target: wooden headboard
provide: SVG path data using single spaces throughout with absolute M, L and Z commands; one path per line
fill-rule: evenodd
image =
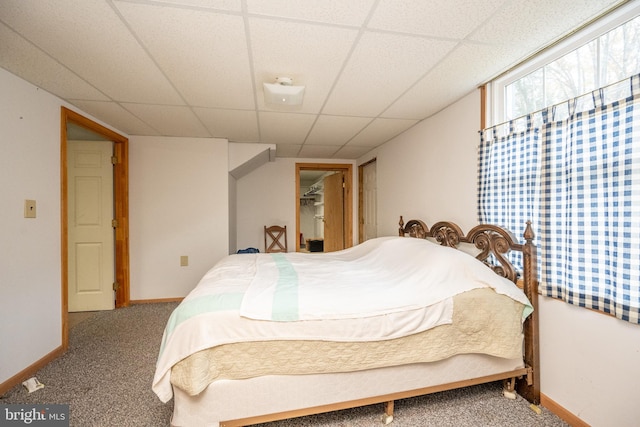
M 525 243 L 521 245 L 512 233 L 499 226 L 488 224 L 481 224 L 474 227 L 465 235 L 459 226 L 454 223 L 444 221 L 435 223 L 430 229 L 423 221 L 414 219 L 410 220 L 405 224 L 402 216 L 400 216 L 399 226 L 399 235 L 426 239 L 431 238 L 441 245 L 459 249 L 462 244 L 472 244 L 480 252 L 475 256 L 497 274 L 510 280 L 521 287 L 534 308 L 533 313 L 524 321 L 524 361 L 530 368 L 532 372 L 527 381 L 518 381 L 518 393 L 533 403 L 539 404 L 540 394 L 538 304 L 537 251 L 533 243 L 534 233 L 529 220 L 523 235 Z M 519 272 L 507 257 L 508 253 L 513 251 L 521 252 L 523 261 L 523 271 Z M 492 255 L 495 262 L 490 262 Z

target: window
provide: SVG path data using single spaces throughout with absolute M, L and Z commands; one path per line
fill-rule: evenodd
M 490 84 L 491 97 L 493 105 L 491 122 L 495 124 L 514 119 L 610 85 L 640 72 L 640 4 L 632 4 L 621 8 L 611 15 L 563 42 L 541 55 L 505 75 L 500 77 Z
M 478 214 L 481 222 L 490 222 L 508 227 L 521 237 L 526 219 L 532 220 L 537 236 L 541 293 L 577 305 L 607 312 L 632 323 L 640 322 L 640 19 L 638 10 L 619 25 L 550 60 L 506 83 L 504 79 L 492 88 L 501 87 L 506 122 L 481 131 L 478 184 L 479 192 Z

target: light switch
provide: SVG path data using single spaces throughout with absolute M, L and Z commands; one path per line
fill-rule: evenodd
M 36 201 L 34 200 L 25 200 L 24 209 L 24 217 L 27 218 L 36 218 Z
M 180 266 L 188 266 L 188 256 L 181 256 L 180 259 Z

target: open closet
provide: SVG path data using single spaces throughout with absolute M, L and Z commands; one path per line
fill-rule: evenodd
M 324 182 L 325 177 L 338 173 L 335 171 L 301 171 L 300 224 L 300 250 L 308 252 L 324 252 L 325 219 Z
M 352 216 L 351 195 L 351 165 L 313 164 L 296 164 L 297 198 L 297 235 L 296 250 L 306 252 L 330 252 L 344 249 L 352 245 L 352 235 L 351 220 Z

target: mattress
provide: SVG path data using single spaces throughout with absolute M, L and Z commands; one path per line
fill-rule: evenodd
M 514 359 L 522 356 L 522 334 L 521 321 L 524 305 L 488 288 L 480 288 L 457 295 L 453 299 L 453 322 L 401 338 L 368 342 L 342 342 L 315 340 L 279 340 L 235 343 L 218 346 L 197 352 L 174 365 L 171 371 L 171 382 L 173 386 L 193 396 L 203 391 L 211 382 L 226 379 L 243 379 L 266 375 L 292 375 L 346 372 L 417 363 L 438 361 L 458 354 L 471 353 L 484 354 L 509 359 Z

